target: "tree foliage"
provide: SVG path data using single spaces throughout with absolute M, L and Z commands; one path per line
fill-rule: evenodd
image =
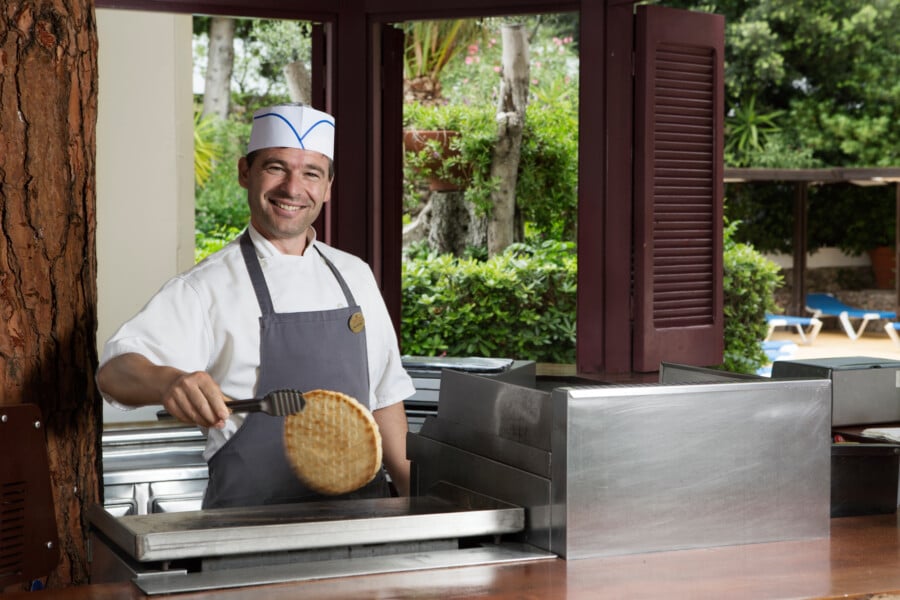
M 871 167 L 900 165 L 900 92 L 900 0 L 715 0 L 679 0 L 664 2 L 667 6 L 713 11 L 726 17 L 726 73 L 728 165 L 734 166 L 796 168 L 805 167 Z M 810 189 L 810 204 L 818 208 L 810 213 L 809 249 L 833 244 L 853 252 L 894 240 L 879 227 L 865 226 L 893 220 L 893 208 L 883 200 L 887 190 L 874 188 L 857 193 L 840 186 L 823 186 Z M 736 191 L 729 185 L 730 216 L 744 221 L 737 235 L 765 250 L 791 250 L 791 220 L 782 217 L 790 211 L 792 192 L 773 194 L 773 187 Z M 835 232 L 835 224 L 845 217 L 843 232 Z M 769 115 L 769 123 L 757 119 Z M 751 142 L 755 131 L 759 144 Z M 734 151 L 743 143 L 742 151 Z
M 777 125 L 802 147 L 813 147 L 815 159 L 829 166 L 883 166 L 900 164 L 900 148 L 894 143 L 900 128 L 900 0 L 720 0 L 716 1 L 676 0 L 665 4 L 695 10 L 710 10 L 726 16 L 726 90 L 729 113 L 744 105 L 745 99 L 755 98 L 757 113 L 762 114 L 780 110 Z

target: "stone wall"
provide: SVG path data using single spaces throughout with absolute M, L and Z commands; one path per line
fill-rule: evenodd
M 871 267 L 825 267 L 806 270 L 806 288 L 808 292 L 824 292 L 833 294 L 844 303 L 857 308 L 882 311 L 897 311 L 897 295 L 894 289 L 877 289 Z M 792 291 L 792 268 L 782 269 L 783 283 L 775 292 L 775 301 L 782 311 L 789 305 Z M 867 331 L 878 331 L 883 333 L 883 322 L 875 321 L 868 324 Z M 836 319 L 825 319 L 823 329 L 840 329 Z

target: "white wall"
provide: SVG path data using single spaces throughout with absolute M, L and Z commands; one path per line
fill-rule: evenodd
M 847 255 L 837 248 L 831 247 L 823 247 L 810 254 L 807 254 L 807 268 L 810 269 L 828 267 L 864 267 L 871 264 L 869 257 L 866 253 L 860 255 L 854 256 Z M 792 255 L 786 254 L 766 254 L 765 256 L 783 268 L 793 268 L 793 259 Z
M 194 234 L 193 164 L 191 16 L 127 10 L 96 9 L 99 44 L 99 88 L 97 138 L 97 171 L 98 351 L 121 323 L 134 314 L 167 279 L 193 264 Z M 123 412 L 104 407 L 105 419 L 121 420 Z M 143 409 L 128 415 L 128 420 L 143 419 L 150 411 Z

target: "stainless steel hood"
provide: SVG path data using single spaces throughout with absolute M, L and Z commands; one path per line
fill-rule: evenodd
M 413 464 L 413 486 L 420 494 L 445 481 L 526 508 L 526 530 L 516 538 L 569 559 L 829 536 L 831 383 L 823 379 L 781 381 L 716 374 L 715 380 L 689 373 L 692 383 L 635 385 L 594 385 L 559 387 L 548 393 L 452 371 L 444 374 L 437 417 L 426 421 L 419 433 L 411 435 L 407 449 Z M 684 379 L 671 365 L 666 376 Z

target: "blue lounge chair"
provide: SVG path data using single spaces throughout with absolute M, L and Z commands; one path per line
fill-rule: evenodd
M 885 331 L 895 344 L 896 346 L 900 347 L 900 335 L 898 335 L 898 331 L 900 331 L 900 322 L 887 322 L 884 326 Z
M 845 304 L 831 294 L 821 293 L 809 293 L 806 297 L 806 305 L 808 310 L 812 312 L 814 317 L 818 318 L 825 317 L 837 317 L 846 334 L 854 341 L 860 337 L 869 321 L 880 319 L 896 319 L 896 313 L 891 311 L 882 311 L 859 309 Z M 856 330 L 851 324 L 851 319 L 856 319 L 861 321 Z
M 783 327 L 794 328 L 798 334 L 803 344 L 809 344 L 813 343 L 823 324 L 821 320 L 815 317 L 805 317 L 781 315 L 766 313 L 766 320 L 768 328 L 764 341 L 769 341 L 776 327 Z

